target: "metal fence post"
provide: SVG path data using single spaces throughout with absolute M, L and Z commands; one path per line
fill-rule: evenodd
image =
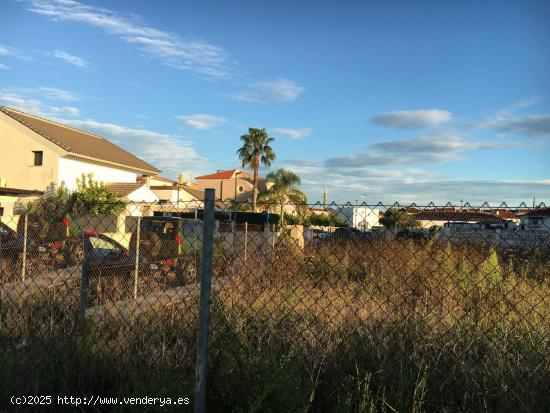
M 236 236 L 235 231 L 235 220 L 232 220 L 231 223 L 232 241 L 232 252 L 235 253 L 235 240 Z
M 82 264 L 82 270 L 80 292 L 80 308 L 79 319 L 81 326 L 84 326 L 86 321 L 86 313 L 88 301 L 88 295 L 89 273 L 89 265 L 88 258 L 85 245 L 83 245 L 84 257 Z M 82 243 L 84 244 L 84 238 Z
M 249 223 L 245 222 L 244 227 L 245 236 L 244 243 L 244 261 L 246 264 L 247 258 L 247 252 L 248 234 L 248 224 Z
M 136 239 L 135 262 L 134 274 L 133 291 L 133 297 L 134 301 L 137 298 L 138 288 L 139 261 L 140 255 L 140 230 L 141 216 L 138 216 L 137 223 Z
M 25 282 L 26 274 L 26 267 L 27 249 L 28 227 L 28 216 L 26 213 L 24 216 L 23 241 L 22 261 L 21 276 L 21 281 Z
M 195 405 L 194 406 L 194 413 L 204 413 L 206 400 L 207 368 L 210 309 L 211 291 L 211 283 L 213 252 L 213 246 L 215 219 L 214 207 L 215 197 L 215 189 L 205 189 L 205 195 L 203 221 L 202 260 L 201 269 L 200 299 L 199 318 L 196 365 Z

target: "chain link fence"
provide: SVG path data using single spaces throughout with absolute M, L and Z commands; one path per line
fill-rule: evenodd
M 206 397 L 206 411 L 545 411 L 550 405 L 550 207 L 470 205 L 331 204 L 325 205 L 262 204 L 254 214 L 249 203 L 217 202 L 210 212 L 206 200 L 185 203 L 129 204 L 114 215 L 55 213 L 34 208 L 1 218 L 0 331 L 0 408 L 10 410 L 9 395 L 22 394 L 189 397 L 200 411 L 202 397 Z

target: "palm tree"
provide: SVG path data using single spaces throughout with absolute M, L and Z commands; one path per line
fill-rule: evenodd
M 256 207 L 258 192 L 258 178 L 260 163 L 267 167 L 269 167 L 276 157 L 270 145 L 274 140 L 273 138 L 269 137 L 265 129 L 249 128 L 248 134 L 242 135 L 240 138 L 243 143 L 242 147 L 237 152 L 237 154 L 241 160 L 243 167 L 248 166 L 252 168 L 254 172 L 253 187 L 253 193 L 252 210 L 256 212 Z
M 284 224 L 284 206 L 291 204 L 299 209 L 304 206 L 307 201 L 307 197 L 299 188 L 301 181 L 300 177 L 291 171 L 281 168 L 274 172 L 270 172 L 265 178 L 273 184 L 267 191 L 260 193 L 260 202 L 272 207 L 276 206 L 281 217 L 281 225 Z

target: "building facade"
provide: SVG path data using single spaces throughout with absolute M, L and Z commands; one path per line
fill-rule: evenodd
M 28 190 L 43 191 L 52 186 L 58 186 L 64 183 L 67 189 L 76 189 L 76 180 L 84 174 L 92 173 L 95 180 L 105 182 L 136 182 L 138 175 L 157 175 L 160 171 L 151 165 L 107 140 L 99 136 L 45 119 L 5 107 L 0 107 L 0 176 L 6 187 Z

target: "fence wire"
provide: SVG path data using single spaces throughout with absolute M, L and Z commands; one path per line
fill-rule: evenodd
M 212 271 L 211 322 L 208 367 L 207 411 L 222 411 L 254 408 L 264 411 L 543 411 L 550 406 L 550 207 L 470 205 L 331 204 L 323 205 L 261 204 L 255 214 L 250 203 L 218 202 L 216 206 Z M 202 201 L 170 203 L 130 203 L 114 215 L 66 212 L 62 214 L 43 205 L 1 218 L 0 329 L 0 407 L 6 408 L 10 394 L 44 394 L 155 395 L 193 396 L 203 241 L 203 205 Z

